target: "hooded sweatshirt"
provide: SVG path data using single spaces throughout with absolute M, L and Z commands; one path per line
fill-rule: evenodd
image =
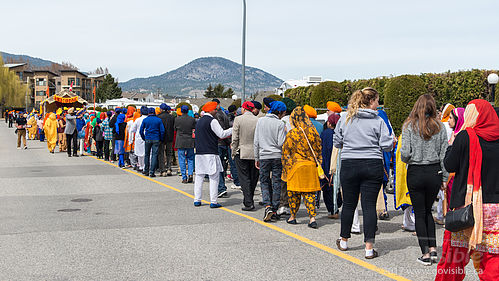
M 391 151 L 393 146 L 393 137 L 390 133 L 383 119 L 379 117 L 377 111 L 369 109 L 359 109 L 357 115 L 351 118 L 347 124 L 346 119 L 347 115 L 343 115 L 339 120 L 336 126 L 335 133 L 333 138 L 334 146 L 338 148 L 342 148 L 341 157 L 342 160 L 349 159 L 383 159 L 383 155 L 382 151 Z

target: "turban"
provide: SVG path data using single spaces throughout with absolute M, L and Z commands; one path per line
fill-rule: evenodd
M 237 109 L 237 107 L 236 106 L 232 104 L 232 106 L 231 104 L 228 108 L 228 111 L 231 113 L 236 111 Z
M 216 109 L 216 108 L 218 104 L 214 101 L 210 102 L 207 102 L 202 108 L 202 110 L 206 112 L 210 112 Z
M 148 113 L 148 108 L 146 106 L 142 106 L 140 109 L 140 113 L 143 115 L 147 115 Z
M 148 109 L 148 114 L 151 115 L 155 115 L 156 111 L 155 108 L 151 108 L 153 107 L 149 108 Z
M 329 115 L 329 116 L 327 121 L 333 126 L 335 126 L 340 118 L 341 117 L 337 114 L 333 114 Z
M 247 110 L 251 110 L 250 111 L 254 109 L 254 107 L 255 107 L 253 103 L 249 101 L 245 101 L 242 105 L 242 109 L 243 108 Z
M 283 98 L 282 101 L 286 106 L 287 110 L 286 110 L 288 114 L 292 114 L 291 113 L 294 109 L 295 107 L 296 109 L 296 105 L 295 101 L 289 98 Z
M 263 109 L 262 108 L 262 104 L 260 102 L 253 100 L 254 101 L 250 101 L 254 104 L 254 108 L 258 109 L 259 110 Z
M 160 106 L 160 109 L 163 111 L 170 111 L 171 109 L 171 107 L 164 103 L 163 102 Z
M 99 116 L 99 120 L 100 118 L 101 120 L 106 118 L 106 116 L 107 116 L 105 112 L 101 112 Z
M 279 101 L 272 101 L 271 104 L 269 113 L 282 112 L 286 111 L 286 106 L 283 102 Z
M 113 111 L 107 111 L 106 113 L 107 117 L 111 117 L 113 113 L 111 112 Z
M 268 107 L 270 108 L 271 101 L 272 102 L 274 101 L 274 99 L 267 97 L 263 99 L 263 103 Z
M 193 117 L 194 117 L 194 114 L 192 110 L 188 110 L 187 114 L 188 112 L 188 116 Z
M 68 113 L 70 113 L 70 114 L 74 113 L 75 110 L 74 107 L 72 107 L 68 109 Z
M 128 106 L 126 115 L 128 119 L 129 118 L 133 117 L 133 114 L 136 110 L 137 109 L 132 106 Z
M 341 106 L 337 103 L 336 102 L 328 101 L 327 104 L 327 109 L 336 113 L 341 113 L 342 111 L 342 110 Z
M 181 113 L 188 113 L 189 111 L 189 107 L 187 105 L 183 105 L 180 107 Z
M 215 103 L 220 104 L 220 100 L 215 98 L 216 99 L 212 99 L 212 102 L 217 102 Z
M 177 116 L 181 116 L 182 115 L 181 108 L 177 108 L 176 111 Z
M 446 104 L 443 110 L 442 111 L 442 122 L 448 122 L 448 120 L 450 116 L 451 111 L 456 108 L 451 104 Z
M 312 107 L 308 105 L 305 105 L 303 108 L 303 109 L 308 117 L 311 118 L 316 118 L 317 116 L 317 111 Z
M 159 107 L 155 107 L 157 108 L 154 108 L 156 116 L 157 114 L 158 116 L 161 112 L 161 109 Z
M 116 108 L 115 109 L 116 114 L 117 113 L 121 113 L 122 111 L 122 109 L 118 107 Z
M 101 124 L 102 122 L 103 121 L 99 118 L 97 118 L 96 122 L 97 124 Z

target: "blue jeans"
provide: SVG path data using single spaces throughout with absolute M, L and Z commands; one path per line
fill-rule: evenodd
M 190 148 L 182 149 L 178 148 L 178 159 L 179 165 L 183 180 L 187 180 L 187 176 L 191 176 L 193 175 L 194 165 L 194 148 Z M 186 159 L 187 161 L 187 174 L 186 173 Z
M 153 175 L 154 174 L 158 164 L 158 156 L 159 140 L 146 140 L 145 143 L 145 165 L 144 170 L 145 174 Z
M 263 202 L 265 206 L 270 206 L 274 212 L 278 209 L 280 201 L 280 196 L 282 184 L 281 175 L 282 171 L 282 167 L 281 158 L 275 159 L 260 159 L 260 182 Z M 271 171 L 272 173 L 272 179 L 271 176 Z
M 231 155 L 231 151 L 230 146 L 220 146 L 219 144 L 218 149 L 219 155 L 221 160 L 224 167 L 224 172 L 227 168 L 224 159 L 228 159 L 228 162 L 230 166 L 231 172 L 232 177 L 235 185 L 239 186 L 240 185 L 236 167 Z M 218 189 L 219 193 L 226 191 L 227 187 L 225 185 L 225 174 L 226 173 L 222 172 L 220 173 Z

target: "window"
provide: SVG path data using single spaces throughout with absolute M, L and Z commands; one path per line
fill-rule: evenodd
M 18 72 L 19 76 L 19 78 L 22 82 L 23 80 L 23 72 Z
M 80 78 L 76 78 L 76 86 L 80 86 Z
M 36 91 L 36 96 L 45 96 L 46 95 L 46 91 Z
M 36 81 L 36 85 L 39 86 L 46 86 L 47 84 L 47 80 L 46 82 L 45 78 L 37 78 Z
M 61 86 L 61 82 L 59 80 L 57 83 L 57 86 Z
M 66 85 L 71 85 L 71 84 L 75 85 L 74 81 L 75 83 L 75 78 L 68 78 L 68 84 Z

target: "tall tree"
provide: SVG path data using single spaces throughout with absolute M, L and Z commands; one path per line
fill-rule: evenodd
M 101 101 L 104 102 L 108 99 L 112 99 L 121 98 L 122 96 L 122 91 L 120 87 L 118 87 L 118 82 L 116 81 L 115 80 L 111 74 L 107 74 L 104 79 L 103 83 L 97 88 L 96 93 L 96 99 Z
M 22 83 L 21 82 L 15 72 L 11 71 L 6 67 L 4 67 L 3 60 L 0 54 L 0 107 L 3 113 L 4 106 L 23 106 L 24 104 L 27 88 L 26 84 Z
M 220 83 L 216 85 L 213 90 L 214 91 L 215 97 L 220 98 L 224 97 L 223 96 L 224 91 L 225 87 L 221 84 Z
M 234 93 L 233 89 L 231 88 L 229 88 L 223 92 L 223 96 L 221 97 L 226 98 L 231 98 Z
M 210 83 L 205 92 L 204 96 L 207 98 L 213 98 L 215 97 L 215 93 L 213 88 L 211 84 L 212 83 Z

